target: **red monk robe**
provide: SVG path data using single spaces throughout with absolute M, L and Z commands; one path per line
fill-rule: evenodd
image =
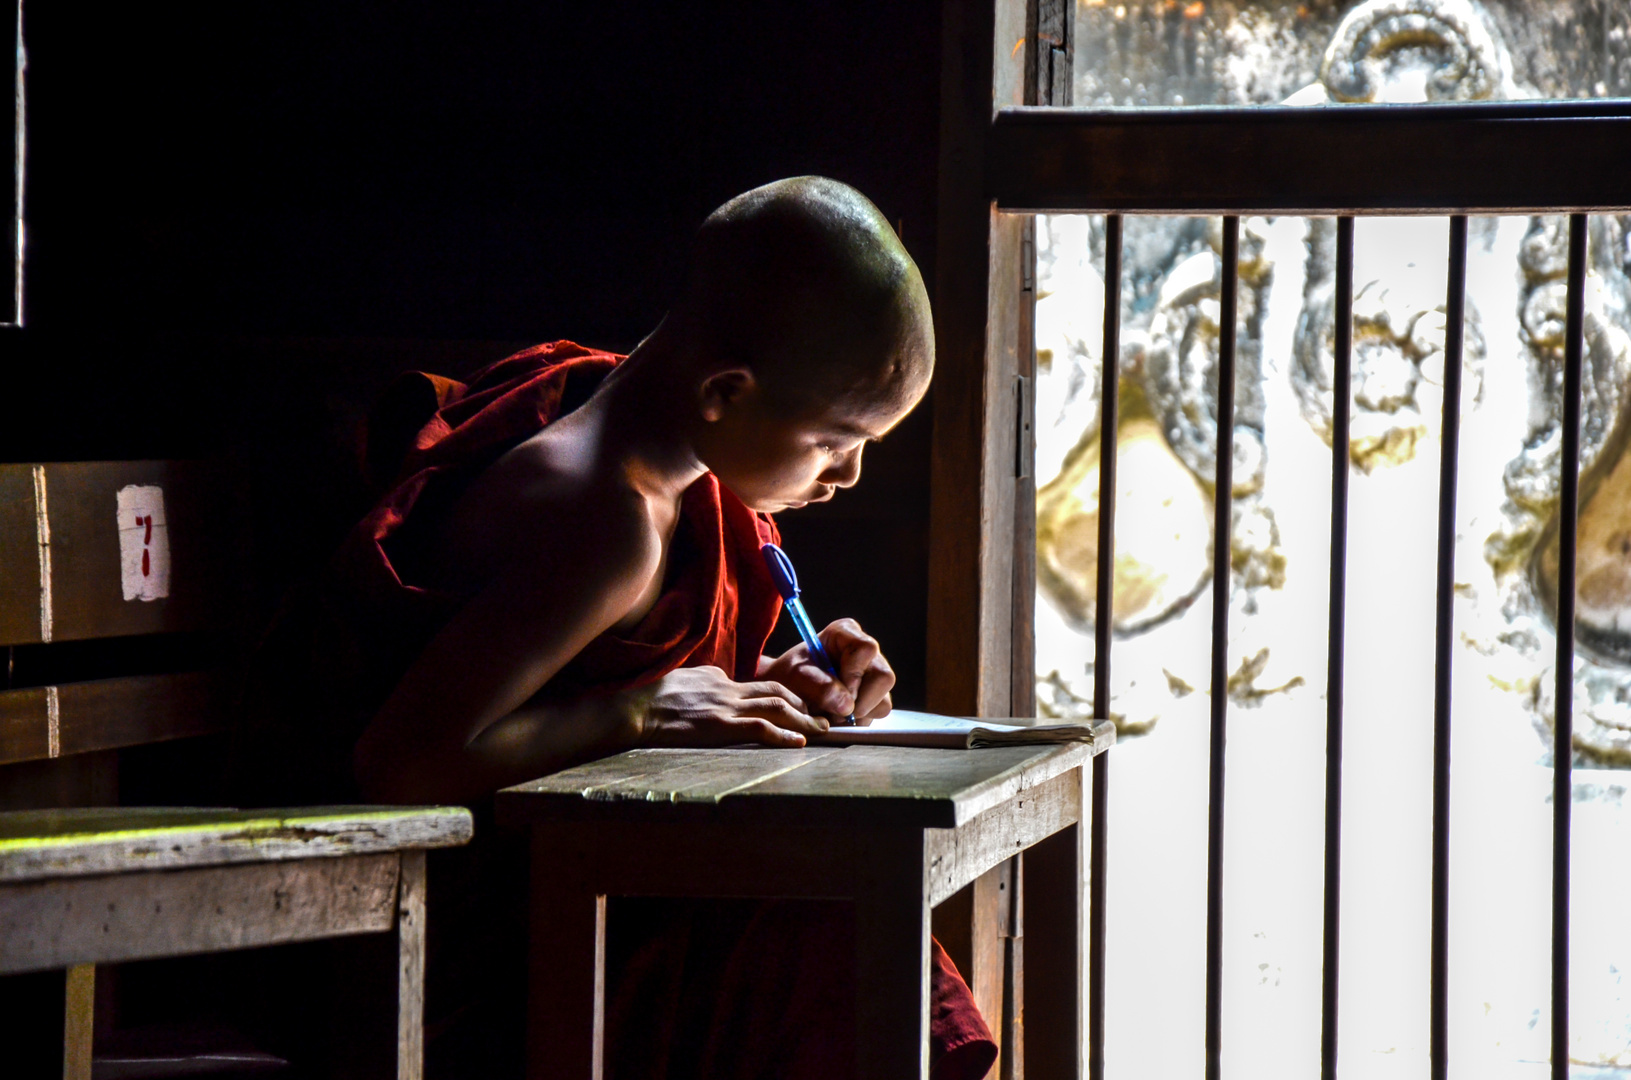
M 799 901 L 702 902 L 614 900 L 608 941 L 607 1072 L 615 1080 L 682 1077 L 834 1080 L 853 1070 L 853 950 L 834 946 L 853 939 L 852 915 L 847 906 Z M 426 522 L 448 507 L 472 477 L 506 451 L 583 402 L 622 357 L 558 341 L 527 350 L 478 372 L 468 385 L 421 374 L 397 385 L 385 403 L 390 422 L 370 430 L 370 453 L 401 461 L 394 486 L 344 542 L 325 578 L 309 654 L 348 723 L 335 742 L 350 745 L 423 648 L 467 598 L 415 586 L 415 538 Z M 716 665 L 740 680 L 752 680 L 781 604 L 758 550 L 779 536 L 773 521 L 750 510 L 708 473 L 685 491 L 662 596 L 638 626 L 626 635 L 602 634 L 551 679 L 542 693 L 565 697 L 647 684 L 682 666 Z M 482 1007 L 513 1013 L 518 940 L 493 941 L 504 899 L 483 890 L 522 890 L 512 856 L 484 856 L 482 828 L 459 873 L 431 879 L 432 917 L 430 1061 L 462 1075 L 475 1061 L 464 1056 L 492 1036 L 448 1040 L 462 1045 L 453 1055 L 438 1053 L 437 1034 L 461 1020 L 437 1021 L 437 968 L 482 968 L 469 954 L 489 949 L 510 976 L 507 1001 Z M 936 942 L 931 983 L 931 1058 L 935 1078 L 978 1080 L 993 1063 L 997 1050 L 963 980 Z M 446 916 L 480 923 L 487 939 L 436 950 L 437 939 L 459 937 L 459 926 L 442 926 Z M 484 975 L 454 975 L 448 981 L 493 985 Z

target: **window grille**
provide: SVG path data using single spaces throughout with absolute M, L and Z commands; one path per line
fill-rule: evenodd
M 1449 262 L 1437 543 L 1433 766 L 1430 1039 L 1431 1076 L 1446 1077 L 1453 566 L 1469 215 L 1570 214 L 1562 437 L 1561 509 L 1555 688 L 1552 902 L 1552 1076 L 1568 1075 L 1568 942 L 1575 566 L 1587 214 L 1631 211 L 1631 100 L 1228 108 L 1072 109 L 1041 104 L 1058 100 L 1056 70 L 1075 33 L 1068 24 L 1049 36 L 1050 3 L 966 0 L 947 7 L 938 307 L 942 371 L 938 374 L 932 572 L 939 583 L 973 568 L 980 585 L 972 597 L 931 589 L 931 706 L 942 710 L 1025 715 L 1033 711 L 1024 603 L 1034 569 L 1015 548 L 1034 548 L 1034 481 L 1023 466 L 1028 418 L 1012 419 L 1011 379 L 1029 377 L 1025 214 L 1106 214 L 1101 413 L 1093 713 L 1108 716 L 1119 343 L 1123 214 L 1222 215 L 1223 231 L 1215 491 L 1205 1037 L 1206 1080 L 1218 1078 L 1223 1033 L 1221 1013 L 1228 590 L 1236 310 L 1241 215 L 1262 213 L 1337 218 L 1336 310 L 1324 879 L 1321 1076 L 1336 1076 L 1346 549 L 1350 423 L 1347 388 L 1352 365 L 1354 218 L 1366 215 L 1450 215 Z M 1111 753 L 1095 760 L 1092 791 L 1084 1056 L 1087 1075 L 1104 1077 L 1107 829 Z

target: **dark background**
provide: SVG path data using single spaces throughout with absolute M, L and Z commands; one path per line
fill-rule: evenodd
M 766 3 L 251 2 L 231 4 L 113 5 L 42 3 L 28 5 L 25 327 L 0 330 L 0 462 L 199 456 L 227 461 L 251 518 L 247 641 L 286 588 L 314 570 L 365 505 L 355 461 L 357 427 L 380 387 L 411 367 L 458 375 L 530 342 L 560 338 L 626 351 L 658 322 L 681 274 L 692 232 L 711 208 L 740 191 L 782 176 L 818 172 L 857 185 L 899 226 L 928 283 L 934 280 L 940 16 L 935 0 Z M 922 706 L 924 675 L 930 402 L 868 455 L 861 484 L 833 502 L 780 517 L 817 623 L 848 613 L 879 636 L 899 675 L 897 703 Z M 45 762 L 0 769 L 0 806 L 228 799 L 204 782 L 220 769 L 215 746 L 197 741 L 116 752 L 116 762 Z M 312 1014 L 338 991 L 315 995 L 297 957 L 262 980 L 251 971 L 276 951 L 184 961 L 143 1000 L 147 964 L 120 969 L 126 1019 L 219 1013 L 239 1025 L 274 996 Z M 1 1036 L 19 1076 L 60 1070 L 61 975 L 0 979 Z
M 940 26 L 933 0 L 886 4 L 432 3 L 362 2 L 135 5 L 36 4 L 26 8 L 28 124 L 24 330 L 0 332 L 0 461 L 227 455 L 241 471 L 258 521 L 253 572 L 260 608 L 323 557 L 362 505 L 353 464 L 356 428 L 378 390 L 395 372 L 418 367 L 458 375 L 519 345 L 560 337 L 626 351 L 658 322 L 682 272 L 693 229 L 714 206 L 744 189 L 790 174 L 821 173 L 857 185 L 900 227 L 928 282 L 933 280 Z M 830 505 L 783 517 L 817 622 L 852 614 L 885 641 L 906 704 L 922 703 L 929 405 L 868 456 L 863 484 Z

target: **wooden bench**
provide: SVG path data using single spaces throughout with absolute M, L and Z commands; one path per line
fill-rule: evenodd
M 96 965 L 393 930 L 398 932 L 398 1077 L 420 1076 L 425 849 L 465 843 L 472 832 L 467 810 L 351 807 L 259 811 L 82 807 L 0 812 L 0 975 L 68 968 L 64 1076 L 90 1076 Z M 0 645 L 6 653 L 0 684 L 0 768 L 69 767 L 75 755 L 114 768 L 112 750 L 234 730 L 231 681 L 219 668 L 243 638 L 247 561 L 237 497 L 221 469 L 197 462 L 133 461 L 0 466 Z
M 424 949 L 425 849 L 463 844 L 471 838 L 472 816 L 463 808 L 342 807 L 260 811 L 96 808 L 0 813 L 0 975 L 58 968 L 69 969 L 64 1076 L 90 1076 L 93 965 L 397 930 L 398 938 L 398 1080 L 421 1076 Z
M 533 874 L 528 1073 L 533 1077 L 601 1077 L 604 1029 L 606 902 L 609 895 L 697 897 L 798 897 L 849 900 L 855 902 L 858 1078 L 869 1080 L 927 1077 L 930 910 L 1027 848 L 1051 863 L 1028 884 L 1025 933 L 1037 955 L 1065 973 L 1050 994 L 1033 996 L 1025 1006 L 1027 1053 L 1065 1064 L 1056 1075 L 1081 1075 L 1085 921 L 1082 881 L 1086 870 L 1082 766 L 1113 742 L 1114 726 L 1105 722 L 1095 743 L 966 751 L 878 747 L 632 751 L 508 789 L 498 794 L 499 819 L 533 828 Z

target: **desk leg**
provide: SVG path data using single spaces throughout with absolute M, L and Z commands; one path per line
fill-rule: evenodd
M 857 1080 L 904 1080 L 909 1077 L 927 1078 L 928 1061 L 930 910 L 926 898 L 922 830 L 907 830 L 897 834 L 883 833 L 868 841 L 865 863 L 859 870 L 856 894 L 857 999 Z
M 1084 882 L 1087 865 L 1085 845 L 1087 830 L 1081 825 L 1073 825 L 1026 850 L 1023 859 L 1024 929 L 1032 947 L 1027 950 L 1023 971 L 1025 1063 L 1032 1076 L 1070 1078 L 1085 1077 L 1085 995 L 1087 927 Z
M 423 1073 L 423 1027 L 425 936 L 426 854 L 422 849 L 402 852 L 398 890 L 397 926 L 399 943 L 399 992 L 397 1050 L 398 1080 L 421 1080 Z
M 94 1008 L 96 973 L 95 964 L 79 964 L 68 968 L 66 974 L 63 1074 L 64 1080 L 90 1080 L 92 1073 Z
M 560 859 L 544 828 L 535 831 L 530 888 L 530 919 L 527 1074 L 530 1080 L 601 1080 L 603 1073 L 606 918 L 606 897 L 583 889 Z

